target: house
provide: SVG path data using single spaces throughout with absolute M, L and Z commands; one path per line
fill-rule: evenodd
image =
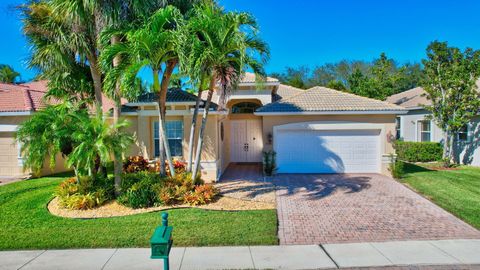
M 390 156 L 394 151 L 392 144 L 395 133 L 395 122 L 396 116 L 407 112 L 404 108 L 390 103 L 367 98 L 322 87 L 316 87 L 306 90 L 283 85 L 276 78 L 267 78 L 265 82 L 257 83 L 254 74 L 246 73 L 236 89 L 224 102 L 226 108 L 219 110 L 221 102 L 219 95 L 213 95 L 214 106 L 210 109 L 207 124 L 201 166 L 203 178 L 210 181 L 217 181 L 231 163 L 261 163 L 264 151 L 274 150 L 277 154 L 278 173 L 387 173 Z M 141 155 L 149 159 L 153 159 L 158 156 L 158 119 L 156 94 L 144 94 L 135 101 L 125 103 L 122 115 L 132 123 L 128 130 L 136 134 L 137 143 L 130 150 L 130 155 Z M 172 154 L 175 158 L 186 159 L 188 151 L 188 144 L 196 96 L 179 89 L 169 89 L 167 96 L 166 131 Z M 203 108 L 199 116 L 199 121 L 203 113 Z
M 405 141 L 420 142 L 439 142 L 443 143 L 444 139 L 444 132 L 439 128 L 431 117 L 431 113 L 423 107 L 431 105 L 431 101 L 427 99 L 425 90 L 419 86 L 410 90 L 393 95 L 387 98 L 388 102 L 401 106 L 408 110 L 407 114 L 397 116 L 396 127 L 396 137 Z M 457 153 L 457 158 L 462 164 L 466 164 L 480 166 L 480 151 L 479 147 L 480 139 L 479 128 L 480 116 L 475 116 L 470 123 L 463 128 L 461 132 L 457 135 L 455 149 L 455 153 Z M 479 85 L 480 81 L 476 83 Z

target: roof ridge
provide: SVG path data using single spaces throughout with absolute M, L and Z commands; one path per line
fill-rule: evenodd
M 307 90 L 311 90 L 315 88 L 322 88 L 327 90 L 332 91 L 343 94 L 355 97 L 355 98 L 359 98 L 371 101 L 385 103 L 389 105 L 391 105 L 401 107 L 401 106 L 385 101 L 375 99 L 358 95 L 351 93 L 338 90 L 322 86 L 316 86 L 309 89 Z
M 287 98 L 279 100 L 280 101 L 273 102 L 275 103 L 279 103 L 290 100 L 298 96 L 305 94 L 308 90 L 306 90 L 298 89 L 303 92 L 297 93 Z M 291 87 L 290 85 L 289 87 Z M 270 104 L 272 104 L 271 102 Z M 267 105 L 269 105 L 268 103 Z
M 27 89 L 22 89 L 24 93 L 24 100 L 27 110 L 34 110 L 34 106 L 32 98 L 30 94 L 30 90 L 28 86 Z

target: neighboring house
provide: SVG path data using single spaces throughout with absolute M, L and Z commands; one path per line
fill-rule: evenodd
M 230 163 L 262 163 L 263 152 L 273 150 L 277 152 L 278 173 L 381 173 L 388 174 L 389 155 L 393 153 L 392 141 L 395 134 L 395 117 L 406 112 L 405 108 L 385 102 L 358 96 L 322 87 L 315 87 L 308 90 L 303 90 L 281 84 L 276 78 L 268 78 L 264 83 L 256 83 L 254 74 L 246 73 L 238 87 L 223 103 L 226 108 L 219 110 L 218 104 L 222 103 L 219 96 L 214 94 L 212 106 L 207 124 L 201 166 L 203 178 L 210 181 L 218 180 Z M 158 119 L 156 94 L 147 94 L 140 97 L 137 101 L 124 104 L 122 115 L 132 123 L 128 130 L 136 134 L 137 142 L 128 155 L 141 155 L 149 159 L 153 159 L 158 156 Z M 172 154 L 176 158 L 187 159 L 189 135 L 196 96 L 179 89 L 169 89 L 167 96 L 166 131 Z M 201 109 L 199 121 L 203 113 Z
M 19 124 L 30 117 L 31 114 L 45 106 L 42 99 L 46 92 L 46 81 L 34 82 L 16 85 L 12 84 L 0 83 L 0 177 L 24 177 L 31 173 L 23 170 L 23 160 L 20 154 L 20 146 L 15 142 L 14 137 L 15 132 Z M 55 167 L 54 172 L 59 172 L 66 170 L 60 163 Z M 52 172 L 46 165 L 41 171 L 42 174 L 48 174 Z
M 404 115 L 398 115 L 396 123 L 396 137 L 405 141 L 422 142 L 439 142 L 443 143 L 444 139 L 444 132 L 439 128 L 431 117 L 431 113 L 424 108 L 425 105 L 431 105 L 431 101 L 427 99 L 425 90 L 419 86 L 410 90 L 393 95 L 387 98 L 387 102 L 399 105 L 407 109 L 408 113 Z M 463 164 L 467 164 L 480 166 L 480 151 L 479 147 L 480 139 L 479 129 L 480 116 L 475 116 L 469 124 L 464 127 L 457 137 L 456 151 L 458 160 Z

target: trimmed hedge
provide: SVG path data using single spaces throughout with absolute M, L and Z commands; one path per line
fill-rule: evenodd
M 412 142 L 396 141 L 395 144 L 396 153 L 399 160 L 411 162 L 422 162 L 441 161 L 443 153 L 443 148 L 442 144 L 434 142 Z

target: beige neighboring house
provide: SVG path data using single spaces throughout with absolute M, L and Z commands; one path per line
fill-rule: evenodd
M 387 98 L 388 102 L 401 106 L 408 110 L 408 113 L 397 117 L 396 126 L 396 137 L 405 141 L 422 142 L 439 142 L 443 143 L 444 139 L 444 132 L 439 128 L 431 117 L 431 113 L 424 108 L 425 105 L 431 105 L 431 101 L 427 99 L 425 90 L 421 87 L 417 87 L 391 96 Z M 480 116 L 478 115 L 471 119 L 470 123 L 463 128 L 461 132 L 457 135 L 456 152 L 458 154 L 457 159 L 463 164 L 480 166 Z M 477 86 L 480 86 L 480 81 L 477 81 Z
M 14 135 L 19 124 L 30 117 L 36 111 L 44 107 L 45 105 L 42 99 L 46 92 L 46 80 L 22 84 L 12 84 L 0 83 L 0 178 L 21 178 L 30 176 L 31 172 L 23 170 L 23 160 L 20 154 L 20 146 L 14 141 Z M 42 175 L 66 171 L 62 161 L 57 163 L 53 171 L 46 165 L 41 171 Z
M 283 85 L 276 78 L 267 78 L 266 82 L 256 83 L 254 74 L 246 73 L 237 89 L 224 101 L 225 109 L 219 110 L 219 96 L 214 95 L 213 99 L 214 105 L 209 114 L 201 165 L 203 178 L 210 181 L 217 181 L 231 163 L 261 163 L 264 151 L 274 150 L 277 154 L 278 173 L 379 173 L 388 174 L 389 155 L 393 153 L 392 139 L 395 135 L 395 120 L 397 115 L 406 113 L 405 108 L 385 102 L 366 98 L 322 87 L 316 87 L 306 90 Z M 155 94 L 147 94 L 140 97 L 137 101 L 124 103 L 122 115 L 131 122 L 130 131 L 136 134 L 137 142 L 131 149 L 129 155 L 141 155 L 149 159 L 155 159 L 158 155 L 158 117 Z M 169 89 L 167 96 L 166 132 L 172 155 L 179 159 L 186 159 L 192 118 L 196 96 L 179 89 Z M 20 158 L 14 148 L 9 148 L 11 153 L 5 159 L 15 165 L 21 165 Z M 10 137 L 14 130 L 13 125 L 8 133 Z M 203 113 L 201 109 L 199 121 Z

